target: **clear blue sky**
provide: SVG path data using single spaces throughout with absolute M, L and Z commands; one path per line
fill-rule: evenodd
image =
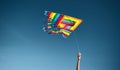
M 120 59 L 119 54 L 120 44 L 120 30 L 119 11 L 120 13 L 119 6 L 119 1 L 115 0 L 24 0 L 18 0 L 20 1 L 14 0 L 0 0 L 0 70 L 75 70 L 78 50 L 77 49 L 77 45 L 75 41 L 74 34 L 78 40 L 80 51 L 82 53 L 81 66 L 81 70 L 119 70 Z M 52 11 L 72 16 L 83 19 L 84 21 L 70 37 L 66 39 L 59 35 L 50 35 L 46 33 L 42 30 L 42 28 L 45 24 L 45 20 L 44 11 L 47 10 Z

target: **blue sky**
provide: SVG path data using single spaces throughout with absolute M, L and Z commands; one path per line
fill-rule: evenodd
M 71 0 L 67 1 L 63 0 L 53 0 L 55 1 L 49 0 L 23 0 L 19 1 L 13 0 L 0 0 L 0 70 L 57 70 L 75 70 L 76 65 L 77 61 L 77 55 L 78 51 L 77 49 L 77 45 L 75 41 L 75 36 L 77 39 L 79 44 L 80 52 L 82 53 L 81 66 L 81 70 L 118 70 L 120 61 L 118 60 L 120 59 L 119 54 L 119 49 L 120 49 L 119 45 L 120 40 L 119 15 L 120 10 L 119 9 L 119 1 L 115 0 Z M 47 10 L 52 11 L 72 16 L 83 19 L 84 20 L 82 24 L 77 28 L 75 32 L 72 33 L 70 37 L 66 39 L 64 38 L 60 35 L 50 35 L 44 32 L 42 29 L 45 24 L 46 18 L 45 20 L 44 11 Z

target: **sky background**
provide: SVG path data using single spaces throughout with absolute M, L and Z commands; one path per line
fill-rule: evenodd
M 80 52 L 82 53 L 81 64 L 81 70 L 119 70 L 120 60 L 119 61 L 120 57 L 119 55 L 120 51 L 120 23 L 119 19 L 120 15 L 119 4 L 120 4 L 118 0 L 0 0 L 0 70 L 76 70 L 77 56 L 78 51 L 77 47 L 77 43 L 75 41 L 75 37 L 77 38 L 77 42 L 79 43 Z M 72 16 L 83 19 L 83 23 L 71 34 L 71 36 L 66 39 L 64 38 L 60 35 L 50 35 L 43 31 L 42 29 L 45 24 L 46 18 L 45 20 L 44 12 L 45 10 L 52 11 Z

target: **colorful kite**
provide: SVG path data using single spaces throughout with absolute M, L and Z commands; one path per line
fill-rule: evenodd
M 45 11 L 45 14 L 43 15 L 47 16 L 47 26 L 44 27 L 44 30 L 50 34 L 62 34 L 64 38 L 65 36 L 65 38 L 69 36 L 70 36 L 71 33 L 82 23 L 82 19 L 80 19 L 69 16 L 57 13 L 48 11 Z

